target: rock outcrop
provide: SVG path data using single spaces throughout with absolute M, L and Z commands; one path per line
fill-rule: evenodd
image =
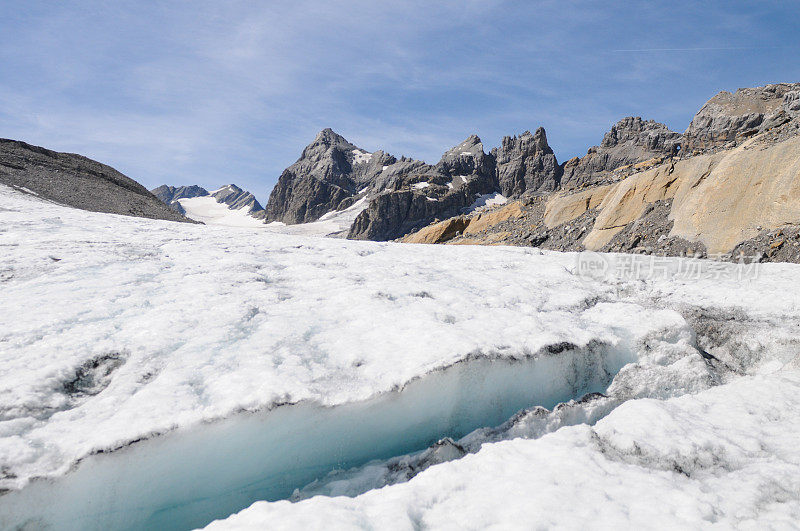
M 679 153 L 682 139 L 681 134 L 670 130 L 666 125 L 650 120 L 646 121 L 639 117 L 627 117 L 616 123 L 604 137 L 600 145 L 590 148 L 584 157 L 571 159 L 564 164 L 561 183 L 564 188 L 573 188 L 615 181 L 629 174 L 641 169 L 641 165 L 655 165 Z
M 187 198 L 192 198 L 210 195 L 207 190 L 197 185 L 183 186 L 175 187 L 166 185 L 162 185 L 150 191 L 154 195 L 171 209 L 185 215 L 185 210 L 180 203 L 178 199 Z
M 496 162 L 497 178 L 501 193 L 506 197 L 518 197 L 527 192 L 549 192 L 557 190 L 560 184 L 562 170 L 558 163 L 554 153 L 548 144 L 544 128 L 539 127 L 533 135 L 528 130 L 519 136 L 507 136 L 503 138 L 501 147 L 494 148 L 491 152 Z
M 398 159 L 381 151 L 370 153 L 357 147 L 330 129 L 325 129 L 318 134 L 314 141 L 305 148 L 300 158 L 283 172 L 270 196 L 265 209 L 266 221 L 277 221 L 292 224 L 315 221 L 328 212 L 344 209 L 351 205 L 368 190 L 389 184 L 393 179 L 425 164 L 411 159 Z
M 447 152 L 435 166 L 406 158 L 398 159 L 379 151 L 369 155 L 330 130 L 322 131 L 296 164 L 285 171 L 267 207 L 267 218 L 292 223 L 307 221 L 354 204 L 367 205 L 350 227 L 348 238 L 356 239 L 495 244 L 532 245 L 551 249 L 708 254 L 726 253 L 745 240 L 757 247 L 766 236 L 758 231 L 779 230 L 782 225 L 800 223 L 797 183 L 800 167 L 795 143 L 800 137 L 800 84 L 778 84 L 718 94 L 702 107 L 684 134 L 672 131 L 664 124 L 638 117 L 625 118 L 614 124 L 598 146 L 590 148 L 585 156 L 559 164 L 543 129 L 503 138 L 501 146 L 486 153 L 480 139 L 473 135 Z M 489 198 L 512 202 L 501 210 L 520 214 L 496 222 L 490 212 L 470 213 Z
M 695 116 L 684 134 L 685 150 L 689 153 L 696 153 L 723 148 L 731 148 L 752 136 L 783 126 L 796 119 L 800 113 L 800 83 L 787 84 L 783 83 L 768 85 L 761 87 L 739 89 L 734 93 L 722 91 L 705 103 Z
M 139 183 L 108 166 L 80 155 L 56 152 L 15 140 L 0 139 L 0 184 L 4 184 L 49 200 L 72 207 L 90 211 L 184 222 L 192 222 L 181 214 L 169 208 Z
M 228 184 L 210 194 L 220 203 L 225 204 L 231 209 L 236 210 L 246 209 L 249 214 L 254 217 L 264 217 L 264 209 L 252 193 L 242 189 L 234 184 Z
M 588 156 L 566 164 L 560 190 L 554 193 L 527 195 L 496 210 L 451 218 L 404 237 L 402 241 L 423 243 L 524 245 L 562 251 L 584 250 L 722 258 L 737 261 L 744 255 L 746 260 L 800 262 L 800 84 L 780 84 L 720 94 L 705 105 L 683 137 L 661 125 L 636 118 L 623 119 Z M 677 147 L 694 146 L 690 150 Z
M 473 135 L 446 152 L 438 163 L 433 165 L 405 157 L 398 159 L 382 151 L 369 153 L 357 147 L 330 129 L 323 130 L 305 150 L 299 160 L 283 172 L 267 203 L 265 217 L 267 221 L 280 221 L 290 224 L 313 221 L 328 213 L 345 209 L 366 197 L 369 205 L 355 221 L 349 232 L 349 238 L 383 240 L 397 238 L 436 219 L 457 215 L 469 209 L 479 198 L 501 193 L 505 197 L 516 197 L 526 193 L 553 191 L 558 188 L 561 169 L 548 143 L 544 129 L 540 127 L 534 135 L 527 131 L 518 137 L 507 137 L 500 148 L 487 154 L 479 137 Z
M 497 189 L 493 156 L 485 154 L 480 138 L 473 134 L 463 142 L 446 152 L 435 166 L 420 166 L 393 180 L 390 189 L 373 197 L 368 206 L 355 220 L 348 235 L 349 239 L 387 240 L 398 238 L 430 223 L 434 220 L 458 215 L 471 206 L 479 197 L 495 193 Z

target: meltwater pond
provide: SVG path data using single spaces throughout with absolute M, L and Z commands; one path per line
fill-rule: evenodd
M 0 528 L 73 529 L 190 529 L 230 515 L 260 500 L 275 500 L 289 497 L 293 491 L 334 470 L 358 466 L 367 462 L 421 450 L 445 436 L 457 438 L 483 426 L 498 425 L 523 408 L 539 405 L 549 408 L 582 395 L 605 390 L 617 372 L 636 357 L 634 353 L 601 344 L 580 348 L 562 343 L 521 359 L 474 357 L 411 381 L 402 389 L 377 396 L 371 400 L 330 407 L 306 403 L 278 406 L 268 411 L 241 414 L 139 442 L 113 452 L 86 457 L 75 470 L 60 478 L 34 481 L 24 489 L 0 496 Z

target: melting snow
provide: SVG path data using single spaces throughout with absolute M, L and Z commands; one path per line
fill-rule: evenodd
M 423 181 L 422 182 L 414 183 L 411 188 L 418 190 L 426 188 L 430 186 L 428 181 Z

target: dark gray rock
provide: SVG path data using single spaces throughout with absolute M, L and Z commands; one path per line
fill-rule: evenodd
M 398 160 L 394 157 L 381 151 L 369 153 L 357 147 L 330 129 L 325 129 L 319 133 L 313 142 L 306 147 L 298 161 L 283 172 L 271 194 L 265 210 L 266 221 L 279 221 L 289 224 L 301 223 L 314 221 L 326 213 L 345 208 L 354 202 L 354 198 L 370 190 L 391 184 L 397 177 L 424 166 L 422 162 L 405 159 Z
M 229 184 L 210 194 L 220 203 L 226 204 L 230 209 L 235 210 L 247 209 L 248 213 L 254 217 L 263 217 L 264 208 L 260 204 L 252 193 L 244 190 L 233 184 Z
M 485 153 L 480 139 L 477 135 L 472 135 L 463 142 L 447 151 L 433 169 L 433 173 L 437 173 L 451 178 L 458 176 L 465 178 L 476 176 L 489 176 L 493 173 L 494 167 L 493 157 Z
M 639 218 L 635 221 L 629 224 L 612 238 L 600 251 L 605 252 L 614 252 L 668 256 L 689 256 L 697 258 L 707 258 L 707 251 L 706 246 L 699 242 L 690 242 L 682 238 L 669 235 L 675 223 L 669 217 L 672 206 L 672 199 L 656 201 L 647 205 Z
M 787 225 L 777 229 L 761 231 L 758 235 L 737 245 L 730 253 L 729 259 L 736 262 L 741 261 L 748 263 L 753 261 L 764 262 L 781 262 L 800 263 L 800 225 Z
M 356 194 L 355 183 L 351 176 L 356 147 L 330 129 L 325 129 L 318 134 L 314 141 L 305 148 L 300 158 L 283 172 L 271 194 L 267 203 L 265 216 L 268 221 L 279 221 L 290 224 L 314 221 L 329 211 L 334 210 L 345 199 Z
M 561 169 L 552 150 L 548 144 L 544 128 L 539 127 L 533 135 L 528 130 L 518 137 L 504 137 L 500 148 L 495 148 L 491 152 L 496 162 L 497 178 L 501 193 L 508 198 L 512 198 L 520 196 L 527 192 L 549 192 L 559 188 L 561 176 Z
M 208 191 L 201 187 L 196 185 L 174 187 L 166 185 L 162 185 L 150 191 L 154 195 L 171 209 L 184 215 L 186 214 L 185 210 L 178 200 L 184 198 L 191 198 L 205 196 L 209 195 Z
M 685 152 L 694 153 L 732 147 L 753 135 L 776 128 L 797 120 L 800 110 L 800 83 L 782 83 L 759 87 L 738 89 L 735 93 L 722 91 L 709 100 L 694 117 L 684 134 Z
M 0 139 L 0 183 L 25 191 L 29 191 L 45 199 L 75 208 L 91 211 L 184 222 L 193 222 L 169 208 L 139 183 L 108 166 L 77 154 L 60 153 L 14 140 Z
M 196 185 L 175 187 L 166 185 L 162 185 L 150 191 L 165 204 L 184 198 L 192 198 L 210 195 L 206 189 Z
M 462 143 L 449 150 L 435 166 L 409 164 L 404 173 L 396 175 L 386 190 L 373 197 L 365 210 L 361 212 L 354 222 L 348 235 L 349 239 L 386 240 L 398 238 L 429 224 L 436 219 L 448 218 L 462 213 L 472 205 L 478 197 L 496 192 L 498 188 L 495 173 L 494 158 L 484 152 L 482 143 L 477 136 L 472 135 Z
M 627 117 L 616 123 L 605 136 L 600 145 L 590 148 L 583 158 L 574 158 L 564 163 L 561 184 L 564 188 L 574 188 L 589 185 L 599 184 L 605 181 L 617 179 L 610 173 L 621 168 L 654 159 L 665 159 L 679 154 L 682 138 L 681 134 L 672 131 L 665 125 L 651 120 L 645 121 L 638 117 Z

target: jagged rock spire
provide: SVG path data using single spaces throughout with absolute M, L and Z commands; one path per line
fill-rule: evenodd
M 502 194 L 507 197 L 516 197 L 527 193 L 539 191 L 551 191 L 558 188 L 560 176 L 560 168 L 554 154 L 547 141 L 546 133 L 544 127 L 539 127 L 533 135 L 528 130 L 518 136 L 507 136 L 503 138 L 500 148 L 492 150 L 497 170 L 497 180 Z

